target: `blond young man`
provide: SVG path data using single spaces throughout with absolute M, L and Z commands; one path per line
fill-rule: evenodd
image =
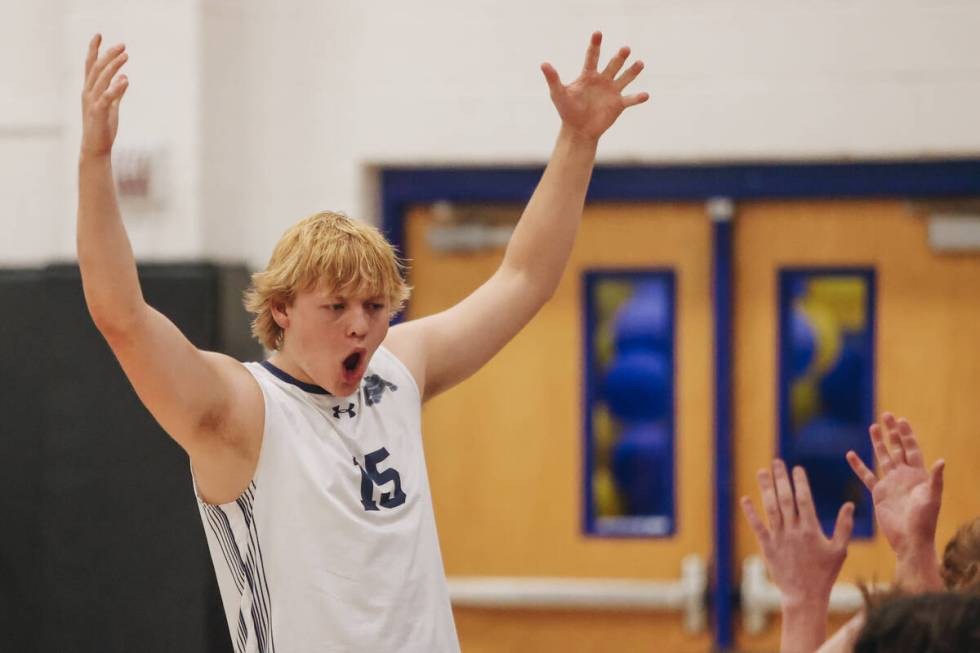
M 622 95 L 644 66 L 639 60 L 623 71 L 630 49 L 622 47 L 601 72 L 598 68 L 601 34 L 594 33 L 579 78 L 565 86 L 550 63 L 541 66 L 562 124 L 551 159 L 514 233 L 499 270 L 475 292 L 448 311 L 388 328 L 409 294 L 394 253 L 377 231 L 332 213 L 315 214 L 290 229 L 276 247 L 267 270 L 256 274 L 246 304 L 256 315 L 253 332 L 273 353 L 267 362 L 243 364 L 225 355 L 197 350 L 168 319 L 144 303 L 131 249 L 117 206 L 110 161 L 120 103 L 129 83 L 119 72 L 128 57 L 122 44 L 100 55 L 100 35 L 90 42 L 83 95 L 83 132 L 79 170 L 78 253 L 86 300 L 92 317 L 147 409 L 188 454 L 235 651 L 456 651 L 458 647 L 438 545 L 420 438 L 420 404 L 472 375 L 523 328 L 555 291 L 569 256 L 580 219 L 598 140 L 626 108 L 647 101 L 648 94 Z

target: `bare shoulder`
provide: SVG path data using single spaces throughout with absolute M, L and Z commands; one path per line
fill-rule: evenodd
M 404 322 L 391 327 L 385 339 L 382 344 L 407 367 L 415 380 L 421 395 L 425 397 L 426 359 L 426 351 L 424 319 Z
M 227 355 L 215 352 L 202 352 L 205 359 L 220 379 L 221 384 L 226 388 L 226 404 L 216 408 L 212 415 L 202 415 L 200 427 L 203 432 L 213 432 L 228 442 L 247 447 L 260 437 L 264 420 L 264 401 L 262 392 L 258 382 L 241 361 Z
M 227 503 L 238 498 L 254 477 L 261 449 L 265 417 L 264 399 L 257 381 L 242 363 L 231 357 L 213 352 L 202 352 L 208 364 L 220 378 L 226 389 L 227 402 L 211 414 L 205 413 L 199 426 L 202 433 L 207 433 L 208 437 L 199 438 L 197 446 L 188 449 L 199 494 L 204 501 L 215 504 Z

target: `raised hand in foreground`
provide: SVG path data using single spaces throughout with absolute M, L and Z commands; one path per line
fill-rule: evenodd
M 761 548 L 769 576 L 781 592 L 782 618 L 781 653 L 813 653 L 826 639 L 826 624 L 831 590 L 845 559 L 853 525 L 854 506 L 849 502 L 844 504 L 839 511 L 833 535 L 828 539 L 821 530 L 806 474 L 802 467 L 794 467 L 792 486 L 783 460 L 773 460 L 771 469 L 760 469 L 757 475 L 763 505 L 768 521 L 768 527 L 762 522 L 749 498 L 743 495 L 740 504 Z
M 897 557 L 896 582 L 909 591 L 943 590 L 934 544 L 937 522 L 942 499 L 944 460 L 937 460 L 930 469 L 926 468 L 923 455 L 910 424 L 904 419 L 897 419 L 886 411 L 879 422 L 868 429 L 881 478 L 877 477 L 852 450 L 847 453 L 847 460 L 854 472 L 871 492 L 877 524 Z

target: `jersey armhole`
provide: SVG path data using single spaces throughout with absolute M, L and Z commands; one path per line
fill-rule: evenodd
M 414 376 L 406 365 L 390 350 L 382 345 L 383 346 L 379 346 L 379 350 L 384 352 L 404 373 L 410 381 L 421 404 L 421 392 Z
M 194 495 L 199 505 L 223 508 L 234 506 L 250 488 L 257 488 L 262 469 L 270 421 L 270 411 L 271 401 L 265 383 L 258 376 L 268 373 L 257 363 L 251 362 L 242 364 L 252 376 L 259 387 L 263 400 L 263 411 L 264 415 L 262 436 L 255 471 L 246 486 L 236 498 L 229 502 L 218 504 L 208 502 L 201 496 L 192 462 L 189 459 Z

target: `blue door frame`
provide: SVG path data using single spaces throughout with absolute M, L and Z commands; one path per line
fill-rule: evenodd
M 932 198 L 980 195 L 980 159 L 844 163 L 677 166 L 598 166 L 593 175 L 586 201 L 622 202 L 727 199 Z M 715 312 L 715 534 L 711 596 L 716 651 L 730 650 L 734 641 L 732 607 L 735 597 L 732 523 L 734 507 L 731 429 L 732 413 L 733 222 L 720 220 L 713 222 L 713 273 Z M 381 170 L 382 230 L 403 256 L 411 256 L 405 249 L 405 218 L 410 206 L 443 200 L 461 202 L 527 202 L 541 177 L 542 167 L 513 168 L 396 168 Z

